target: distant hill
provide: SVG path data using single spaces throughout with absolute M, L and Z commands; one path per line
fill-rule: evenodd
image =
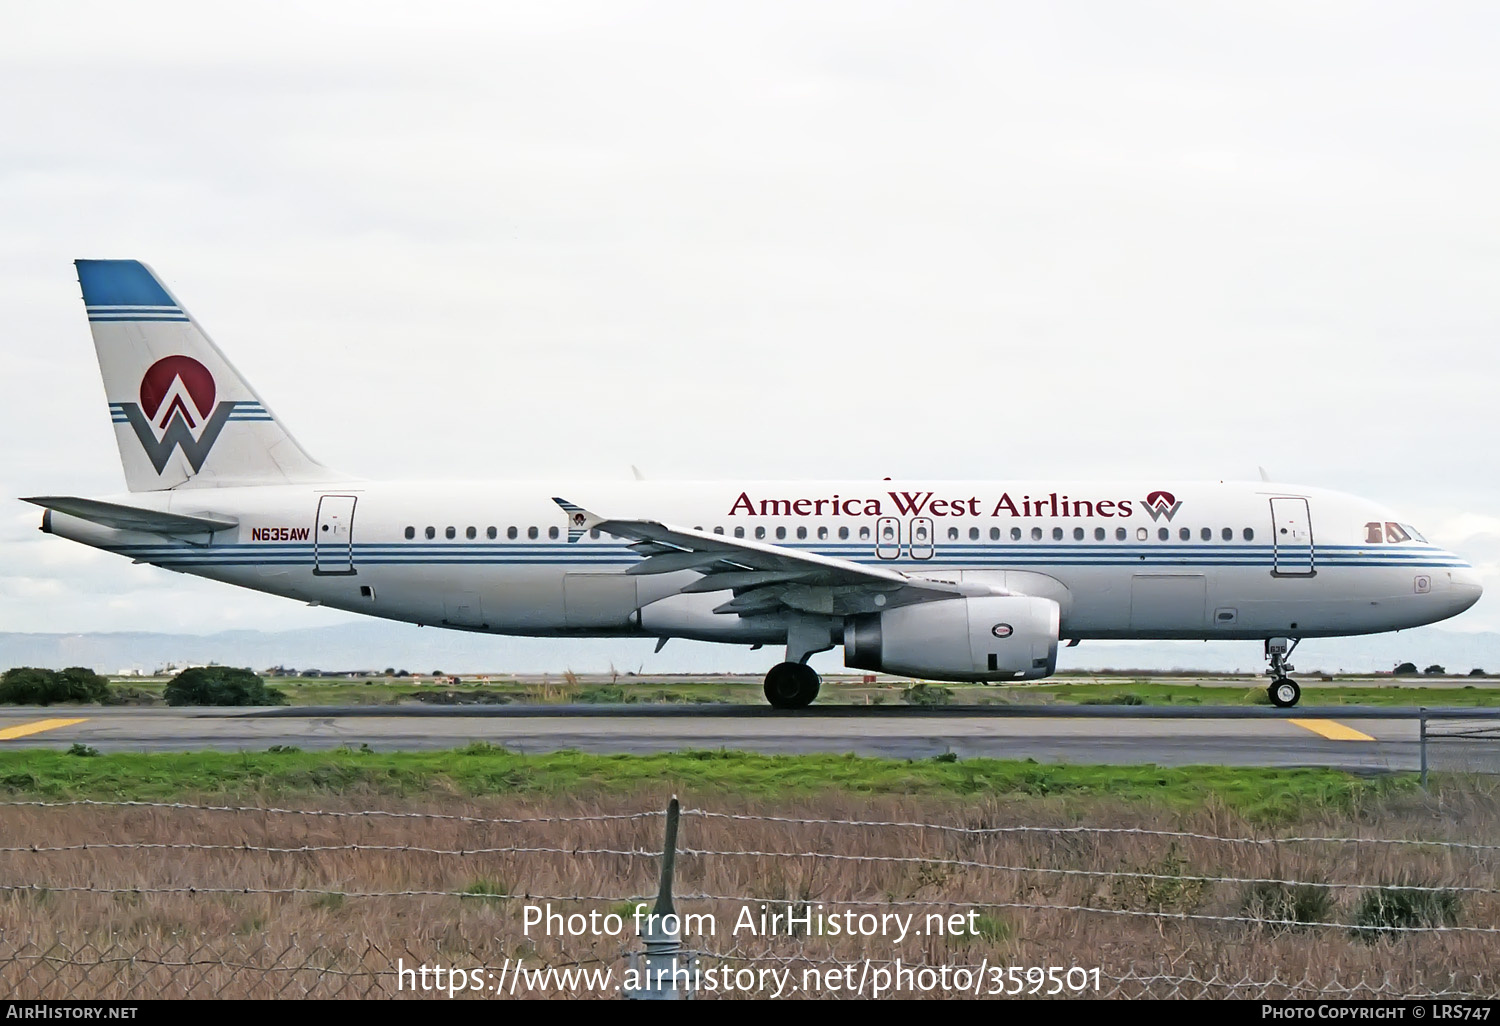
M 673 641 L 658 655 L 651 640 L 593 640 L 505 638 L 372 620 L 339 625 L 277 632 L 236 630 L 207 635 L 138 632 L 65 634 L 0 633 L 0 669 L 23 665 L 54 667 L 84 665 L 109 674 L 125 669 L 155 670 L 169 663 L 217 663 L 262 668 L 272 666 L 345 670 L 397 668 L 417 672 L 602 672 L 613 666 L 621 672 L 758 672 L 778 660 L 774 650 Z M 1435 662 L 1456 673 L 1478 667 L 1500 673 L 1500 632 L 1464 633 L 1429 627 L 1392 634 L 1304 642 L 1293 659 L 1299 671 L 1356 672 L 1389 671 L 1397 662 L 1412 661 L 1421 669 Z M 1088 642 L 1060 654 L 1061 669 L 1200 669 L 1212 672 L 1257 671 L 1264 667 L 1259 644 L 1253 642 Z M 814 658 L 814 665 L 826 672 L 841 668 L 841 653 L 837 650 Z

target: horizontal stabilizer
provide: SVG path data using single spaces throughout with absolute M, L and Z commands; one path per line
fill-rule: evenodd
M 162 534 L 197 534 L 231 529 L 238 526 L 237 520 L 216 515 L 188 515 L 163 512 L 78 497 L 61 497 L 45 496 L 24 498 L 23 500 L 49 509 L 118 530 L 141 531 Z

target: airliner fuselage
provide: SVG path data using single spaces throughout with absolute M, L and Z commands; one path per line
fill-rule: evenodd
M 143 562 L 315 604 L 424 625 L 511 635 L 685 638 L 739 644 L 785 644 L 785 659 L 767 674 L 766 697 L 781 708 L 807 705 L 819 691 L 810 655 L 843 645 L 846 665 L 942 680 L 999 682 L 1038 679 L 1054 672 L 1059 644 L 1095 639 L 1253 639 L 1265 641 L 1276 704 L 1293 705 L 1300 694 L 1286 657 L 1300 638 L 1392 631 L 1442 620 L 1472 606 L 1482 591 L 1474 569 L 1377 504 L 1333 491 L 1267 482 L 860 481 L 391 483 L 351 479 L 313 461 L 151 270 L 135 260 L 76 262 L 129 492 L 104 498 L 31 497 L 46 509 L 43 530 Z
M 513 635 L 681 636 L 746 643 L 783 642 L 785 632 L 761 620 L 713 614 L 726 596 L 714 592 L 657 619 L 649 610 L 700 576 L 695 570 L 632 575 L 643 559 L 622 540 L 593 530 L 570 543 L 567 517 L 550 496 L 563 494 L 597 511 L 628 509 L 633 516 L 941 580 L 980 582 L 1058 600 L 1063 639 L 1260 639 L 1268 636 L 1319 637 L 1391 631 L 1443 620 L 1470 606 L 1481 592 L 1474 570 L 1462 559 L 1429 543 L 1386 508 L 1337 492 L 1264 483 L 898 482 L 700 482 L 442 484 L 351 482 L 341 485 L 225 488 L 115 497 L 141 507 L 154 498 L 164 512 L 230 514 L 238 523 L 230 529 L 172 539 L 121 531 L 53 512 L 50 531 L 148 563 L 311 603 L 409 622 Z M 1156 516 L 1145 500 L 1152 492 L 1172 499 Z

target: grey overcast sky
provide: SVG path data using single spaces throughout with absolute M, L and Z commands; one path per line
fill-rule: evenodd
M 0 33 L 0 299 L 8 313 L 0 345 L 0 495 L 112 493 L 123 485 L 71 259 L 127 256 L 151 262 L 314 455 L 365 477 L 628 477 L 631 463 L 655 477 L 1253 478 L 1262 464 L 1279 479 L 1335 487 L 1385 502 L 1484 569 L 1490 594 L 1452 628 L 1500 630 L 1500 508 L 1495 347 L 1500 321 L 1500 11 L 1494 3 L 770 3 L 10 3 Z M 338 622 L 346 616 L 134 565 L 37 533 L 38 511 L 11 501 L 0 513 L 0 631 L 276 629 Z

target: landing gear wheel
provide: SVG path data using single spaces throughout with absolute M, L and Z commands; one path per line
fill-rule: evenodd
M 1273 681 L 1268 690 L 1271 701 L 1277 708 L 1290 708 L 1296 705 L 1300 699 L 1300 686 L 1290 678 L 1282 677 Z
M 772 706 L 779 709 L 795 709 L 807 707 L 817 696 L 820 689 L 820 678 L 816 672 L 804 664 L 784 662 L 773 667 L 765 676 L 764 693 Z

